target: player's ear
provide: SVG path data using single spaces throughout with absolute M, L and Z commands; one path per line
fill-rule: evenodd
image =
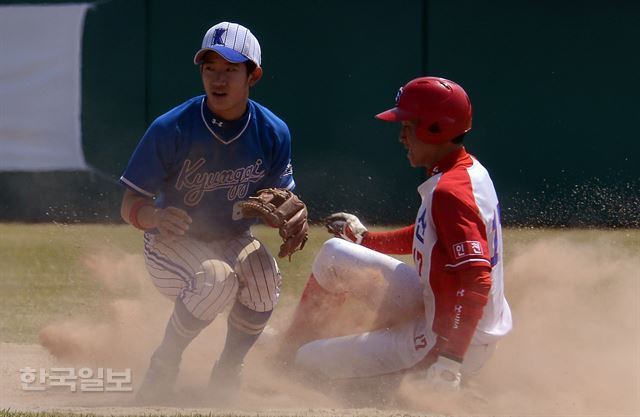
M 248 80 L 251 87 L 253 86 L 262 78 L 263 72 L 261 67 L 256 67 L 252 73 L 249 76 Z

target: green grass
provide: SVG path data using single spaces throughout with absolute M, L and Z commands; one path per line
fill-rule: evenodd
M 0 224 L 0 341 L 26 343 L 36 342 L 38 330 L 53 319 L 86 316 L 98 319 L 105 312 L 104 297 L 96 297 L 103 289 L 100 283 L 89 276 L 90 272 L 84 262 L 87 256 L 106 250 L 142 255 L 142 233 L 127 225 Z M 562 237 L 577 242 L 586 242 L 597 239 L 605 239 L 610 243 L 637 250 L 640 246 L 640 230 L 506 229 L 505 234 L 505 258 L 508 263 L 513 247 L 539 239 Z M 305 283 L 315 254 L 328 235 L 321 226 L 312 226 L 310 233 L 310 238 L 304 250 L 295 254 L 291 261 L 280 259 L 279 264 L 283 274 L 283 295 L 297 297 Z M 254 228 L 254 234 L 264 242 L 273 253 L 277 253 L 281 240 L 275 230 L 259 226 Z
M 87 316 L 99 320 L 105 311 L 104 298 L 96 296 L 104 289 L 99 282 L 89 276 L 90 272 L 84 262 L 88 256 L 105 251 L 111 251 L 142 255 L 142 233 L 126 225 L 73 225 L 51 224 L 13 224 L 0 224 L 0 341 L 24 343 L 37 342 L 37 331 L 53 319 Z M 282 294 L 297 294 L 302 288 L 307 279 L 314 254 L 327 236 L 322 228 L 313 227 L 305 250 L 295 253 L 290 263 L 287 259 L 279 259 L 279 264 L 284 277 Z M 254 234 L 268 246 L 272 253 L 277 253 L 281 241 L 276 230 L 260 226 L 254 228 Z
M 0 289 L 0 333 L 2 341 L 33 342 L 38 330 L 51 316 L 70 316 L 81 313 L 90 312 L 99 313 L 101 306 L 91 303 L 99 289 L 94 281 L 87 279 L 87 272 L 81 261 L 85 255 L 96 247 L 98 243 L 124 245 L 126 241 L 122 233 L 124 229 L 98 226 L 28 225 L 14 224 L 2 224 L 0 228 Z

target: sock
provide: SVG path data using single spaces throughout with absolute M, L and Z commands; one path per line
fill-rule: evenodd
M 255 311 L 248 308 L 236 301 L 228 317 L 228 326 L 224 349 L 218 362 L 219 366 L 229 368 L 239 366 L 243 363 L 245 356 L 258 339 L 271 315 L 273 311 L 259 312 Z
M 193 316 L 186 308 L 179 297 L 175 304 L 173 313 L 166 327 L 164 338 L 159 346 L 154 353 L 154 358 L 166 363 L 179 364 L 183 352 L 190 343 L 211 321 L 206 321 L 200 320 Z

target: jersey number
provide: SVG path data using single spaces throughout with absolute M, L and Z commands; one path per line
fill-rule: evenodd
M 414 249 L 414 263 L 416 264 L 417 270 L 419 276 L 422 276 L 423 258 L 423 254 L 419 251 L 416 249 Z

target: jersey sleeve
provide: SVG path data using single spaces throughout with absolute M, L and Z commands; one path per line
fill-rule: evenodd
M 447 286 L 455 296 L 452 306 L 453 317 L 442 322 L 443 326 L 438 329 L 438 334 L 446 340 L 440 354 L 454 360 L 462 362 L 487 302 L 492 283 L 491 276 L 491 262 L 486 228 L 475 200 L 471 184 L 462 173 L 459 177 L 454 179 L 453 186 L 434 190 L 432 205 L 432 212 L 438 238 L 438 244 L 442 245 L 445 262 L 445 268 L 452 272 Z
M 457 361 L 462 362 L 470 344 L 479 322 L 482 317 L 484 307 L 487 303 L 492 284 L 491 271 L 488 267 L 472 267 L 457 271 L 455 278 L 457 288 L 454 309 L 454 316 L 449 325 L 440 336 L 444 338 L 445 342 L 441 348 L 441 355 Z
M 469 183 L 469 187 L 458 187 L 453 191 L 447 188 L 441 189 L 435 188 L 432 204 L 432 212 L 439 243 L 446 254 L 446 268 L 453 270 L 480 266 L 491 267 L 491 262 L 486 229 L 473 196 L 472 188 Z
M 273 148 L 271 169 L 264 182 L 266 188 L 270 187 L 275 188 L 285 188 L 291 190 L 295 189 L 295 181 L 293 175 L 293 168 L 291 156 L 291 137 L 289 129 L 284 125 L 275 133 L 276 137 Z
M 415 224 L 398 229 L 382 232 L 368 232 L 364 237 L 362 241 L 362 245 L 373 250 L 386 254 L 409 254 L 412 252 L 413 236 L 415 228 Z
M 120 183 L 135 191 L 148 197 L 152 197 L 156 195 L 161 188 L 165 179 L 169 176 L 176 149 L 176 131 L 173 132 L 161 123 L 157 119 L 149 128 L 138 144 L 131 157 L 125 170 L 120 179 Z

